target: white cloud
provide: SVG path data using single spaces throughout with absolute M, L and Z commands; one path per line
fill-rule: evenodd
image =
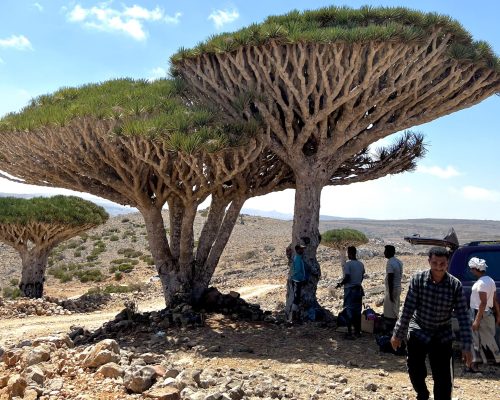
M 500 200 L 500 192 L 479 187 L 473 186 L 466 186 L 461 189 L 462 196 L 469 200 L 491 201 L 495 202 Z
M 34 5 L 33 6 L 39 10 L 41 13 L 44 9 L 43 7 L 40 3 L 36 2 L 32 4 Z
M 435 176 L 443 179 L 447 179 L 458 176 L 460 175 L 459 171 L 458 171 L 452 166 L 448 166 L 444 169 L 438 166 L 432 166 L 428 167 L 424 166 L 418 166 L 417 168 L 417 172 L 418 172 Z
M 221 29 L 224 25 L 232 22 L 239 18 L 239 12 L 235 9 L 231 10 L 218 10 L 214 11 L 209 15 L 208 19 L 213 21 L 215 25 L 216 29 Z
M 5 39 L 0 39 L 0 48 L 12 48 L 18 50 L 32 50 L 32 46 L 28 38 L 27 38 L 23 35 L 13 35 Z
M 166 78 L 168 73 L 166 69 L 161 67 L 156 67 L 149 71 L 149 75 L 148 80 L 151 81 L 158 80 L 156 79 Z
M 174 15 L 174 16 L 165 15 L 164 20 L 167 24 L 177 24 L 180 22 L 180 18 L 182 15 L 182 13 L 178 12 L 177 11 Z
M 90 8 L 85 8 L 78 4 L 66 14 L 69 22 L 80 23 L 89 28 L 109 32 L 117 32 L 131 36 L 134 40 L 142 41 L 146 39 L 148 34 L 144 26 L 144 22 L 153 22 L 162 21 L 168 24 L 178 24 L 182 14 L 178 12 L 174 16 L 166 15 L 161 8 L 157 7 L 151 10 L 138 5 L 134 5 L 130 7 L 123 6 L 123 10 L 112 9 L 108 3 L 104 3 Z

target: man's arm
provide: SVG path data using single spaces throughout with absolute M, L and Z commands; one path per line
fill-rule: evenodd
M 387 275 L 388 281 L 389 297 L 391 302 L 394 302 L 394 298 L 393 294 L 394 290 L 394 273 L 388 273 Z
M 486 308 L 487 302 L 487 293 L 485 292 L 479 292 L 480 305 L 479 306 L 478 311 L 472 324 L 472 330 L 475 331 L 479 330 L 480 324 L 483 317 L 484 312 Z
M 418 284 L 416 276 L 412 277 L 404 303 L 403 309 L 401 315 L 396 324 L 394 329 L 393 338 L 395 338 L 400 342 L 406 337 L 410 321 L 415 311 L 417 304 L 418 297 L 417 296 L 417 286 Z
M 462 350 L 470 353 L 472 345 L 472 336 L 470 319 L 466 301 L 465 297 L 463 293 L 463 289 L 461 284 L 459 284 L 456 290 L 455 303 L 455 307 L 454 307 L 459 325 L 460 331 L 460 337 Z
M 350 281 L 350 274 L 345 274 L 343 280 L 337 284 L 337 287 L 340 287 L 344 285 Z
M 493 305 L 495 310 L 496 320 L 497 325 L 500 325 L 500 305 L 497 299 L 497 296 L 496 289 L 493 296 Z

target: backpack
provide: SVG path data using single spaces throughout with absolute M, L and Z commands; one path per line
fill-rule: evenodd
M 376 342 L 379 347 L 380 352 L 386 353 L 390 353 L 399 356 L 406 356 L 407 354 L 406 348 L 406 344 L 403 340 L 401 343 L 401 346 L 396 350 L 393 349 L 391 343 L 390 344 L 391 336 L 387 335 L 382 335 L 375 338 Z

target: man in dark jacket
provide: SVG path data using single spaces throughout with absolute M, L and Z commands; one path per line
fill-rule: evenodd
M 417 400 L 429 400 L 429 393 L 425 381 L 427 375 L 426 358 L 428 354 L 434 382 L 434 399 L 439 400 L 451 400 L 453 385 L 452 328 L 451 322 L 452 314 L 455 309 L 459 325 L 463 359 L 469 368 L 472 360 L 471 349 L 472 340 L 470 320 L 465 299 L 460 281 L 447 272 L 449 252 L 444 248 L 440 247 L 434 247 L 428 252 L 430 269 L 413 275 L 410 284 L 401 315 L 395 326 L 391 342 L 394 351 L 400 347 L 402 340 L 408 336 L 407 348 L 408 352 L 407 361 L 408 373 L 414 389 L 417 394 Z

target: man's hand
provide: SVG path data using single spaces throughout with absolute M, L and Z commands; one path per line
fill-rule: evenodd
M 390 342 L 393 349 L 395 352 L 401 345 L 401 340 L 398 338 L 394 336 L 392 336 Z
M 472 330 L 474 331 L 478 331 L 480 326 L 480 321 L 474 320 L 473 324 L 472 325 Z
M 467 351 L 463 350 L 462 353 L 462 359 L 467 367 L 470 368 L 472 363 L 472 355 L 471 351 Z

